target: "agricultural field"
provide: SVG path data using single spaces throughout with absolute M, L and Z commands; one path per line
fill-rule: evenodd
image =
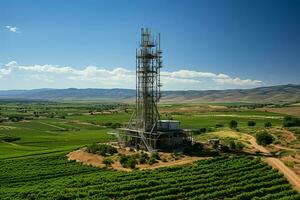
M 66 155 L 70 152 L 94 143 L 115 142 L 117 137 L 113 134 L 118 132 L 118 128 L 126 125 L 132 114 L 132 105 L 116 103 L 79 102 L 1 102 L 0 107 L 0 199 L 186 199 L 300 199 L 299 195 L 284 176 L 267 164 L 258 156 L 243 155 L 243 153 L 223 153 L 215 157 L 180 166 L 159 168 L 150 170 L 134 170 L 130 172 L 117 171 L 112 169 L 99 168 L 83 165 L 77 162 L 68 160 Z M 282 127 L 285 114 L 271 112 L 264 110 L 239 108 L 232 104 L 216 104 L 211 105 L 203 104 L 163 104 L 159 106 L 162 119 L 169 119 L 180 120 L 183 128 L 195 131 L 195 140 L 205 142 L 212 138 L 220 138 L 221 142 L 233 140 L 244 142 L 246 150 L 251 147 L 251 143 L 247 140 L 257 132 L 265 129 L 274 136 L 275 142 L 267 147 L 267 151 L 282 152 L 286 154 L 280 159 L 297 173 L 298 168 L 299 142 L 296 132 Z M 228 123 L 233 120 L 237 122 L 237 128 L 231 129 Z M 266 121 L 272 124 L 271 128 L 265 128 Z M 255 126 L 249 126 L 249 121 L 255 121 Z M 282 149 L 283 147 L 291 149 L 289 151 Z M 291 164 L 290 156 L 294 156 Z M 238 106 L 245 106 L 239 102 Z M 255 154 L 255 150 L 251 151 Z
M 74 162 L 68 162 L 63 155 L 62 154 L 47 156 L 39 156 L 32 158 L 23 158 L 16 161 L 12 160 L 3 160 L 0 164 L 1 169 L 0 180 L 1 185 L 0 192 L 1 199 L 80 199 L 84 198 L 91 199 L 182 199 L 184 198 L 195 199 L 300 199 L 300 195 L 295 191 L 291 187 L 285 178 L 274 169 L 258 160 L 248 156 L 222 157 L 197 162 L 192 165 L 157 169 L 156 170 L 136 171 L 130 173 L 113 171 L 104 169 L 100 170 L 92 167 L 78 165 Z

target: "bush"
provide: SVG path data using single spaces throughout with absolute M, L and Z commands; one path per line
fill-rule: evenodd
M 265 122 L 264 125 L 266 128 L 272 127 L 272 123 L 270 122 Z
M 18 122 L 23 120 L 25 118 L 22 116 L 9 116 L 8 119 L 9 121 L 14 122 Z
M 256 124 L 256 122 L 254 121 L 248 121 L 248 126 L 255 126 Z
M 125 168 L 129 168 L 133 169 L 136 168 L 136 163 L 137 165 L 136 159 L 131 156 L 121 155 L 120 160 L 121 165 Z
M 140 157 L 139 158 L 139 163 L 142 164 L 146 163 L 149 158 L 148 154 L 144 153 L 141 153 Z
M 236 143 L 236 149 L 239 150 L 243 150 L 243 149 L 245 146 L 242 142 L 238 141 Z
M 230 140 L 229 143 L 229 147 L 231 150 L 235 150 L 236 149 L 236 145 L 234 140 Z
M 233 129 L 237 128 L 238 124 L 238 122 L 234 120 L 231 120 L 229 124 L 229 126 L 232 130 Z
M 174 158 L 176 160 L 180 159 L 181 156 L 182 158 L 182 153 L 177 152 L 173 152 L 171 155 L 173 159 Z
M 158 162 L 154 157 L 152 157 L 148 160 L 148 164 L 151 165 Z
M 111 146 L 112 145 L 102 144 L 95 144 L 97 143 L 93 144 L 87 147 L 87 151 L 90 153 L 98 154 L 103 156 L 112 155 L 116 153 L 117 153 L 117 149 Z
M 285 127 L 289 127 L 300 126 L 300 119 L 295 117 L 287 116 L 285 118 L 284 116 L 283 122 L 283 126 Z
M 207 131 L 207 129 L 205 128 L 201 128 L 199 129 L 193 130 L 193 134 L 198 135 L 204 133 L 208 132 Z
M 112 166 L 110 165 L 114 163 L 112 159 L 110 158 L 106 158 L 103 160 L 103 164 L 107 165 L 105 166 L 107 167 L 108 166 Z
M 2 136 L 1 138 L 0 136 L 0 141 L 8 142 L 12 142 L 22 139 L 18 137 L 6 136 Z
M 155 152 L 151 154 L 151 158 L 152 158 L 156 160 L 160 160 L 160 157 L 158 153 L 156 152 Z
M 225 126 L 222 124 L 217 124 L 216 123 L 215 128 L 220 128 Z
M 265 146 L 272 143 L 274 139 L 273 136 L 266 131 L 262 131 L 262 132 L 257 133 L 255 137 L 256 137 L 256 140 L 259 145 L 261 145 Z

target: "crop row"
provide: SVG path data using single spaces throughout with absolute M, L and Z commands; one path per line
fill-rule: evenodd
M 0 167 L 5 170 L 0 172 L 0 199 L 239 199 L 250 199 L 254 198 L 261 199 L 300 199 L 300 195 L 294 191 L 283 176 L 266 164 L 256 159 L 246 156 L 236 156 L 230 157 L 222 156 L 211 159 L 199 161 L 194 164 L 187 166 L 170 167 L 153 170 L 134 171 L 129 173 L 83 166 L 77 163 L 67 161 L 64 155 L 57 155 L 52 156 L 0 161 Z

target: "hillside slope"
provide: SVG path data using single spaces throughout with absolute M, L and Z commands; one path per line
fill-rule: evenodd
M 300 85 L 280 85 L 278 86 L 263 87 L 251 89 L 242 89 L 220 90 L 198 90 L 176 91 L 164 91 L 162 101 L 165 102 L 289 102 L 300 101 Z M 130 101 L 134 99 L 135 95 L 135 90 L 129 89 L 82 89 L 70 88 L 68 89 L 46 89 L 24 90 L 12 90 L 0 91 L 0 99 L 44 100 L 99 100 L 122 101 Z

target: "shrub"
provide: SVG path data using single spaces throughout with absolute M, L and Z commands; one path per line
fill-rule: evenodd
M 272 123 L 270 122 L 265 122 L 264 125 L 266 128 L 272 127 Z
M 239 150 L 243 150 L 243 149 L 245 146 L 242 142 L 238 141 L 236 143 L 236 149 Z
M 154 157 L 152 157 L 148 160 L 148 164 L 151 165 L 158 162 Z
M 12 142 L 22 139 L 18 137 L 6 136 L 2 136 L 4 137 L 0 137 L 0 141 L 8 142 Z
M 9 116 L 8 119 L 9 121 L 14 122 L 18 122 L 23 120 L 25 118 L 22 116 Z
M 174 158 L 176 160 L 180 159 L 181 156 L 182 158 L 182 153 L 177 152 L 173 152 L 171 155 L 173 159 Z
M 233 129 L 237 128 L 238 124 L 238 122 L 234 120 L 231 120 L 229 124 L 229 126 L 232 130 Z
M 149 158 L 148 154 L 144 153 L 141 153 L 140 157 L 139 158 L 139 163 L 142 164 L 146 163 Z
M 256 124 L 256 122 L 254 121 L 248 121 L 248 126 L 255 126 Z
M 285 118 L 284 116 L 283 122 L 283 126 L 285 127 L 289 127 L 300 126 L 300 119 L 295 117 L 287 116 Z
M 235 150 L 236 149 L 236 145 L 234 140 L 230 140 L 229 143 L 229 147 L 231 150 Z
M 107 167 L 108 166 L 112 166 L 110 165 L 114 163 L 112 159 L 110 158 L 106 158 L 103 160 L 103 164 L 107 165 L 105 166 Z
M 207 132 L 207 129 L 205 128 L 201 128 L 199 129 L 193 130 L 193 134 L 197 135 Z
M 158 153 L 156 152 L 155 152 L 151 154 L 151 158 L 152 158 L 156 160 L 160 160 L 160 157 Z
M 98 154 L 103 156 L 112 155 L 116 153 L 117 153 L 117 149 L 111 146 L 112 145 L 102 144 L 95 144 L 97 143 L 93 144 L 87 147 L 87 151 L 90 153 L 93 153 Z
M 220 128 L 225 126 L 222 124 L 217 124 L 216 123 L 215 128 Z
M 121 155 L 120 160 L 121 165 L 125 168 L 129 168 L 133 169 L 135 168 L 137 163 L 136 160 L 137 159 L 135 159 L 131 156 Z
M 256 137 L 256 140 L 259 145 L 261 145 L 265 146 L 272 143 L 274 139 L 273 136 L 266 131 L 261 131 L 263 132 L 258 132 L 255 137 Z

